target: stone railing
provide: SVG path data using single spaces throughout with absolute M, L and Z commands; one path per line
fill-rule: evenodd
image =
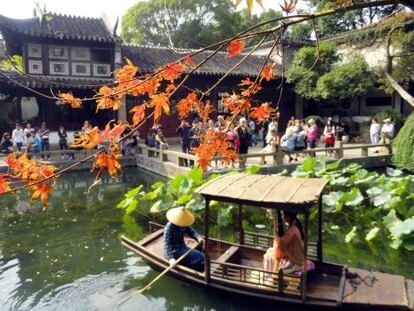
M 354 153 L 354 156 L 369 157 L 369 149 L 383 149 L 387 155 L 392 154 L 392 149 L 390 144 L 379 145 L 363 144 L 345 146 L 340 142 L 337 147 L 325 148 L 305 149 L 301 151 L 292 151 L 289 156 L 308 155 L 316 156 L 329 153 L 333 155 L 334 159 L 338 160 L 346 157 L 346 151 L 359 150 L 359 152 Z M 147 157 L 157 159 L 162 162 L 167 162 L 172 163 L 179 167 L 195 166 L 197 162 L 197 156 L 167 149 L 162 146 L 159 148 L 150 147 L 144 144 L 138 144 L 137 153 Z M 284 156 L 287 154 L 279 149 L 275 152 L 264 153 L 260 152 L 251 153 L 244 155 L 239 155 L 238 158 L 240 167 L 244 167 L 249 159 L 254 159 L 259 163 L 265 163 L 267 158 L 272 158 L 272 165 L 275 166 L 284 164 Z M 224 157 L 214 157 L 211 162 L 212 166 L 219 167 L 224 159 Z M 384 155 L 383 151 L 380 155 Z

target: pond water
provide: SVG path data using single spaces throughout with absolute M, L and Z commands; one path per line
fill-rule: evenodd
M 93 177 L 87 172 L 68 174 L 60 178 L 55 187 L 47 212 L 42 212 L 38 205 L 31 205 L 29 199 L 24 195 L 0 197 L 1 214 L 0 219 L 0 310 L 177 310 L 264 310 L 276 307 L 249 300 L 209 291 L 183 283 L 166 276 L 154 287 L 144 295 L 136 296 L 122 306 L 118 306 L 119 302 L 136 288 L 141 287 L 157 276 L 157 272 L 150 269 L 141 258 L 121 247 L 119 236 L 124 233 L 139 238 L 145 234 L 146 226 L 144 219 L 139 224 L 133 217 L 124 217 L 122 211 L 114 208 L 127 190 L 141 183 L 149 184 L 154 182 L 154 176 L 136 169 L 127 169 L 121 181 L 108 180 L 92 189 L 90 193 L 86 194 L 89 186 L 93 181 Z M 378 249 L 364 245 L 357 248 L 344 245 L 342 236 L 325 242 L 326 259 L 351 266 L 397 273 L 413 278 L 414 264 L 413 256 L 383 248 Z M 280 306 L 277 310 L 304 310 L 300 307 Z

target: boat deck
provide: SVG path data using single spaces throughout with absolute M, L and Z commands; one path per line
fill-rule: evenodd
M 308 273 L 307 288 L 307 301 L 311 304 L 330 306 L 342 306 L 351 307 L 358 310 L 362 308 L 371 308 L 375 310 L 414 310 L 414 281 L 408 280 L 401 276 L 350 268 L 345 276 L 343 266 L 325 263 L 318 263 L 315 271 Z M 268 278 L 267 272 L 263 270 L 263 256 L 265 249 L 254 248 L 211 240 L 209 256 L 211 263 L 211 275 L 215 282 L 221 280 L 233 285 L 244 286 L 246 290 L 251 291 L 256 289 L 271 293 L 277 293 L 277 280 Z M 158 230 L 136 244 L 159 260 L 164 260 L 162 230 Z M 300 279 L 291 279 L 287 276 L 286 294 L 300 297 L 298 288 Z M 203 282 L 203 274 L 184 268 L 186 272 Z M 151 262 L 162 267 L 162 263 Z M 237 267 L 245 267 L 243 270 Z
M 409 311 L 413 309 L 414 282 L 410 280 L 407 280 L 402 276 L 378 272 L 372 272 L 360 269 L 350 268 L 349 271 L 352 275 L 354 273 L 359 276 L 353 279 L 349 278 L 346 279 L 343 301 L 348 304 L 355 305 L 365 305 L 375 303 L 375 305 L 388 310 L 392 308 L 407 308 Z

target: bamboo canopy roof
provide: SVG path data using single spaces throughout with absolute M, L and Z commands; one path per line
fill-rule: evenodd
M 279 176 L 239 173 L 229 173 L 221 176 L 203 185 L 196 189 L 196 193 L 200 194 L 208 200 L 213 200 L 238 204 L 269 208 L 275 208 L 300 213 L 307 212 L 309 208 L 316 205 L 328 181 L 320 178 L 299 178 Z

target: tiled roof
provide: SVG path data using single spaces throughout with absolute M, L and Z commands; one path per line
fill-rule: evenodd
M 150 46 L 124 44 L 122 47 L 122 56 L 129 59 L 144 73 L 149 73 L 154 71 L 154 69 L 161 67 L 173 62 L 186 55 L 197 50 L 183 49 L 178 49 L 172 50 L 171 48 Z M 197 74 L 214 75 L 222 75 L 228 72 L 230 68 L 240 61 L 244 54 L 238 55 L 227 59 L 225 52 L 219 52 L 196 71 Z M 231 75 L 242 76 L 254 76 L 258 74 L 265 59 L 264 57 L 251 55 L 237 68 L 233 71 Z M 191 58 L 195 63 L 199 63 L 212 53 L 212 51 L 205 51 Z
M 65 76 L 67 77 L 47 76 L 40 76 L 36 79 L 29 76 L 26 76 L 14 71 L 0 70 L 0 81 L 13 86 L 20 86 L 20 84 L 32 88 L 45 88 L 49 89 L 51 87 L 57 88 L 84 89 L 99 88 L 99 86 L 94 87 L 91 85 L 100 85 L 110 83 L 114 80 L 110 78 L 88 78 Z M 56 83 L 51 83 L 47 81 L 55 82 Z
M 0 15 L 0 30 L 3 31 L 15 32 L 29 36 L 56 39 L 66 39 L 88 41 L 112 43 L 118 40 L 107 27 L 101 18 L 89 18 L 57 14 L 53 13 L 48 13 L 42 18 L 37 17 L 28 19 L 13 19 Z

